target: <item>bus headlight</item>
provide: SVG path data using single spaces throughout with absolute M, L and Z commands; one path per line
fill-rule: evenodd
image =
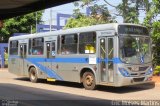
M 151 67 L 146 73 L 146 75 L 149 75 L 153 73 L 153 68 Z
M 129 77 L 130 76 L 128 71 L 123 68 L 119 68 L 120 73 L 125 77 Z

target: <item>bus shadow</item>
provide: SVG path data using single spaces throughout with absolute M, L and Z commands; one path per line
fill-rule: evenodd
M 153 82 L 154 83 L 142 84 L 129 86 L 119 87 L 103 86 L 101 85 L 97 86 L 96 90 L 99 91 L 106 92 L 119 93 L 123 93 L 136 92 L 140 91 L 147 90 L 155 88 L 155 83 Z M 45 79 L 39 79 L 38 83 L 53 85 L 58 86 L 71 87 L 83 89 L 83 85 L 79 83 L 72 82 L 62 81 L 49 82 Z M 16 78 L 15 80 L 25 81 L 30 82 L 29 78 Z
M 130 86 L 118 87 L 104 86 L 98 86 L 97 90 L 100 91 L 108 92 L 117 93 L 122 93 L 137 92 L 147 90 L 155 88 L 155 83 L 147 83 L 149 84 L 145 83 L 147 84 L 132 85 Z
M 26 81 L 30 81 L 30 79 L 26 77 L 21 77 L 23 78 L 14 78 L 14 80 Z
M 79 88 L 83 88 L 83 85 L 80 83 L 73 82 L 63 81 L 58 81 L 52 82 L 48 81 L 45 79 L 39 79 L 37 83 L 47 84 L 52 85 L 60 86 L 69 87 Z M 28 78 L 15 78 L 15 80 L 25 81 L 30 82 L 30 79 Z
M 83 87 L 82 83 L 71 82 L 63 81 L 57 81 L 55 82 L 47 82 L 50 84 L 59 86 L 70 87 L 79 88 L 83 88 Z

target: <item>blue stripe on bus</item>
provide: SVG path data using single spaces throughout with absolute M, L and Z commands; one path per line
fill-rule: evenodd
M 89 62 L 88 58 L 56 58 L 52 59 L 46 59 L 47 62 L 51 62 L 64 63 L 89 63 Z
M 26 60 L 37 66 L 39 69 L 45 73 L 51 78 L 54 78 L 58 80 L 64 80 L 55 71 L 42 65 L 42 64 L 39 64 L 40 61 L 39 60 L 41 60 L 41 62 L 44 62 L 46 60 L 41 58 L 40 59 L 28 58 Z M 42 61 L 43 60 L 43 61 Z
M 89 58 L 49 58 L 51 59 L 43 58 L 27 58 L 27 60 L 33 60 L 37 62 L 50 62 L 65 63 L 87 63 L 88 65 L 89 61 Z M 123 62 L 119 59 L 121 58 L 115 58 L 111 59 L 105 58 L 106 59 L 97 58 L 96 61 L 97 59 L 97 63 L 99 63 L 103 61 L 107 63 L 109 62 L 113 62 L 114 64 L 118 64 Z M 21 57 L 16 57 L 18 56 L 14 57 L 13 56 L 9 58 L 19 58 Z
M 49 58 L 51 59 L 43 58 L 27 58 L 27 60 L 33 60 L 37 62 L 51 62 L 64 63 L 89 63 L 89 59 L 87 58 Z M 12 58 L 13 58 L 13 57 L 12 56 Z
M 89 61 L 89 58 L 51 58 L 53 59 L 49 58 L 51 59 L 43 58 L 26 58 L 28 59 L 32 59 L 38 62 L 50 62 L 65 63 L 87 63 L 88 65 Z M 107 59 L 108 58 L 104 59 L 97 58 L 97 63 L 100 63 L 102 61 L 107 62 L 105 63 L 112 62 L 116 64 L 122 63 L 120 59 L 119 58 Z
M 106 59 L 97 58 L 97 63 L 99 63 L 103 61 L 104 62 L 108 63 L 109 62 L 114 62 L 112 63 L 117 64 L 121 63 L 123 62 L 119 59 L 121 58 L 115 58 L 111 59 L 105 58 Z
M 119 59 L 121 58 L 114 58 L 114 63 L 117 64 L 121 63 L 123 62 Z

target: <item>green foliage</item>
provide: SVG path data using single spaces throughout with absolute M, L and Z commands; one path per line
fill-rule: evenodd
M 123 17 L 123 22 L 128 23 L 139 23 L 139 18 L 138 20 L 139 16 L 139 10 L 144 9 L 142 10 L 148 11 L 150 6 L 150 4 L 149 0 L 122 0 L 122 3 L 117 6 L 116 8 L 119 14 L 118 15 Z
M 5 64 L 6 65 L 8 65 L 8 53 L 5 52 L 4 54 Z
M 31 25 L 33 29 L 33 31 L 35 31 L 36 23 L 36 13 L 31 13 L 26 15 L 16 17 L 14 18 L 9 19 L 5 20 L 4 21 L 4 26 L 0 31 L 0 42 L 7 42 L 9 37 L 12 36 L 13 33 L 30 33 L 31 29 Z M 37 14 L 37 23 L 41 22 L 42 12 L 43 11 L 38 11 Z
M 156 66 L 155 70 L 154 68 L 154 73 L 152 74 L 156 75 L 160 75 L 160 66 Z
M 137 11 L 136 11 L 135 7 L 127 7 L 129 8 L 124 11 L 124 8 L 127 8 L 122 6 L 124 5 L 120 4 L 117 8 L 117 10 L 119 13 L 119 15 L 120 13 L 123 18 L 125 23 L 139 23 Z
M 155 23 L 153 21 L 156 16 L 160 13 L 160 8 L 159 10 L 160 6 L 160 1 L 158 0 L 152 0 L 152 1 L 149 5 L 150 9 L 148 9 L 147 13 L 146 11 L 146 16 L 143 23 L 146 27 L 151 28 L 152 27 L 152 23 Z
M 129 7 L 129 3 L 128 2 L 130 1 L 126 0 L 122 0 L 122 3 L 119 4 L 116 9 L 117 9 L 117 10 L 119 14 L 119 15 L 123 17 L 123 22 L 128 23 L 132 22 L 132 20 L 133 22 L 132 17 L 136 17 L 136 18 L 138 17 L 134 15 L 136 14 L 132 11 L 130 10 L 135 10 L 135 7 Z
M 75 17 L 70 18 L 67 22 L 67 23 L 64 28 L 66 28 L 64 29 L 78 27 L 89 26 L 99 24 L 101 24 L 115 22 L 114 17 L 110 17 L 112 16 L 110 15 L 108 9 L 106 5 L 97 5 L 95 1 L 97 0 L 82 0 L 82 5 L 78 5 L 80 4 L 77 2 L 76 2 L 73 4 L 77 7 L 80 7 L 78 8 L 73 10 L 74 11 L 73 16 Z M 91 13 L 91 15 L 89 16 L 87 16 L 82 13 L 81 13 L 79 8 L 83 8 L 85 6 L 86 6 L 90 7 Z M 88 6 L 91 4 L 92 4 L 92 6 Z
M 139 22 L 139 12 L 141 9 L 147 12 L 148 13 L 146 17 L 144 22 L 146 26 L 148 25 L 149 27 L 150 23 L 149 25 L 148 23 L 153 15 L 154 15 L 153 9 L 150 9 L 151 6 L 154 7 L 150 4 L 152 4 L 152 2 L 148 0 L 122 0 L 122 4 L 121 2 L 118 6 L 114 6 L 110 4 L 107 0 L 104 0 L 105 3 L 115 8 L 118 12 L 119 13 L 114 15 L 118 16 L 122 16 L 124 21 L 122 22 L 129 23 L 134 23 L 138 24 Z M 91 3 L 92 7 L 91 5 L 91 16 L 89 17 L 96 18 L 94 19 L 99 20 L 104 21 L 99 23 L 96 24 L 105 23 L 116 22 L 115 19 L 115 17 L 112 17 L 109 13 L 108 9 L 106 5 L 97 5 L 98 0 L 80 0 L 82 1 L 82 5 L 78 5 L 80 4 L 77 2 L 74 3 L 77 8 L 78 6 L 82 7 L 86 6 L 89 7 Z M 74 15 L 76 19 L 71 19 L 72 21 L 79 20 L 80 16 L 82 18 L 87 18 L 83 16 L 85 15 L 81 13 L 79 8 L 74 10 Z M 97 19 L 98 14 L 102 18 Z M 97 22 L 89 21 L 94 23 L 93 24 L 93 25 Z M 101 14 L 97 13 L 100 11 Z M 154 1 L 158 2 L 157 0 Z M 72 23 L 71 20 L 70 22 Z M 69 24 L 71 23 L 66 23 Z M 71 25 L 66 25 L 69 26 Z M 73 23 L 75 23 L 74 21 Z
M 75 27 L 81 27 L 85 26 L 94 25 L 96 24 L 96 20 L 93 18 L 88 17 L 83 15 L 84 16 L 79 17 L 75 19 L 76 18 L 71 18 L 68 20 L 66 25 L 65 28 L 75 28 L 73 27 L 77 28 Z
M 153 22 L 152 27 L 153 27 L 152 30 L 152 37 L 153 43 L 155 46 L 153 48 L 154 64 L 156 65 L 160 65 L 160 46 L 159 48 L 160 44 L 160 22 Z
M 152 0 L 152 2 L 150 4 L 150 9 L 147 11 L 146 16 L 144 20 L 143 24 L 147 27 L 153 32 L 151 33 L 153 42 L 152 42 L 155 46 L 153 47 L 153 51 L 152 51 L 154 59 L 153 58 L 154 65 L 160 65 L 160 47 L 159 49 L 160 43 L 160 22 L 158 21 L 153 21 L 155 17 L 159 14 L 160 14 L 160 8 L 159 10 L 160 6 L 160 1 L 158 0 Z
M 153 28 L 152 29 L 153 33 L 152 31 L 152 37 L 154 42 L 155 42 L 160 39 L 160 22 L 158 21 L 159 22 L 154 22 L 152 25 Z
M 146 27 L 151 28 L 152 26 L 152 21 L 157 14 L 158 13 L 157 8 L 153 6 L 146 14 L 146 16 L 143 23 Z

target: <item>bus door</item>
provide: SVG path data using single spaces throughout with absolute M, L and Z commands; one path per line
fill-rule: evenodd
M 18 71 L 20 71 L 20 75 L 24 75 L 26 70 L 27 70 L 27 64 L 25 60 L 27 56 L 27 44 L 23 43 L 25 44 L 20 44 L 19 48 L 20 47 L 19 51 L 20 49 L 19 53 L 20 51 L 20 55 L 19 66 L 20 70 Z
M 44 44 L 46 44 L 46 50 L 45 51 L 46 53 L 45 66 L 50 69 L 54 69 L 53 62 L 54 57 L 55 59 L 56 51 L 56 41 L 48 41 Z
M 113 67 L 114 69 L 113 64 L 114 66 L 113 61 L 114 63 L 113 58 L 113 52 L 114 54 L 113 50 L 114 51 L 113 47 L 114 47 L 113 41 L 113 37 L 102 37 L 100 38 L 99 39 L 99 46 L 100 44 L 99 48 L 100 46 L 99 51 L 99 59 L 100 57 L 99 61 L 100 60 L 99 64 L 100 76 L 100 80 L 103 84 L 103 81 L 105 84 L 105 82 L 109 83 L 113 83 L 114 78 L 114 74 L 113 69 L 114 71 Z

